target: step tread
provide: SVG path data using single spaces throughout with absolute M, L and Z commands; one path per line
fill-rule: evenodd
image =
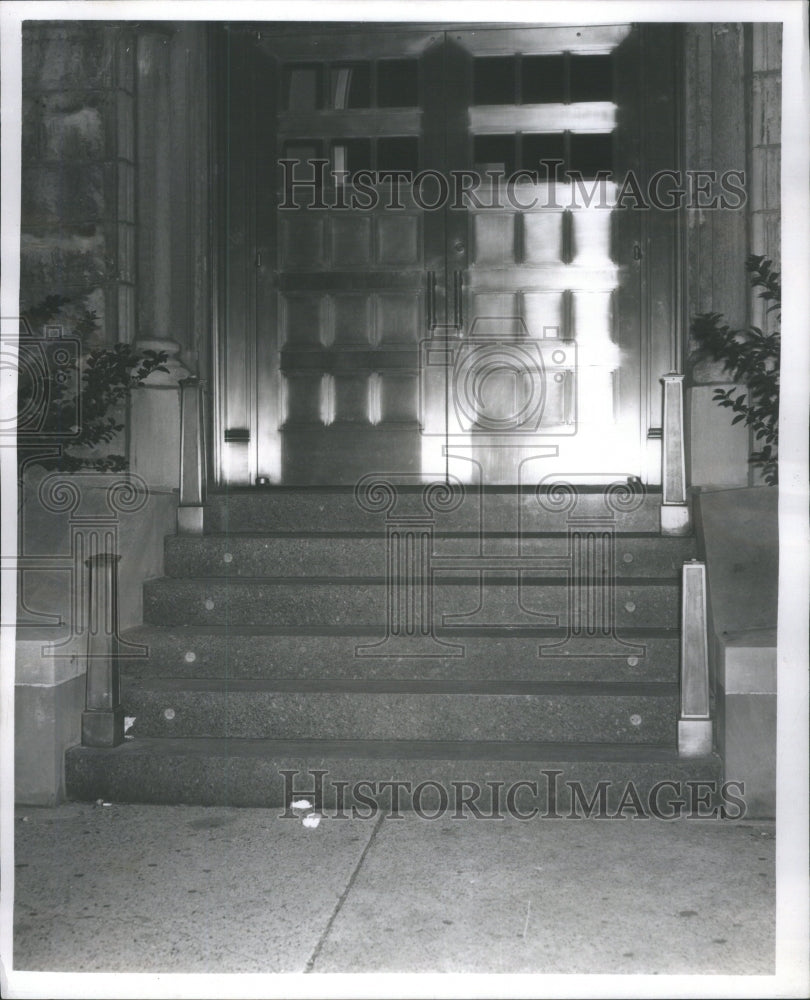
M 672 745 L 481 741 L 326 740 L 175 737 L 136 737 L 113 749 L 74 747 L 66 753 L 66 786 L 68 797 L 91 802 L 101 797 L 112 801 L 283 808 L 291 796 L 317 797 L 316 772 L 323 774 L 323 807 L 338 807 L 338 786 L 346 790 L 345 805 L 356 802 L 367 810 L 369 800 L 354 797 L 360 782 L 368 792 L 368 781 L 377 782 L 382 796 L 384 784 L 405 778 L 411 784 L 441 785 L 449 793 L 453 783 L 461 780 L 469 791 L 471 785 L 525 788 L 527 782 L 535 788 L 528 804 L 552 806 L 547 784 L 559 785 L 561 811 L 574 806 L 572 781 L 577 782 L 595 802 L 597 788 L 606 786 L 611 810 L 624 803 L 629 782 L 643 798 L 657 788 L 677 783 L 675 794 L 680 795 L 683 781 L 721 781 L 722 763 L 716 754 L 690 758 L 680 757 Z
M 323 485 L 291 484 L 271 484 L 266 486 L 236 485 L 224 487 L 214 486 L 207 491 L 208 503 L 235 495 L 242 496 L 265 496 L 299 494 L 306 496 L 329 495 L 355 495 L 356 486 L 345 484 Z M 483 486 L 472 484 L 464 484 L 465 493 L 509 496 L 520 495 L 534 495 L 539 488 L 535 485 L 499 485 Z M 586 494 L 604 494 L 606 483 L 588 484 L 577 483 L 573 485 L 577 493 Z M 396 483 L 396 489 L 403 493 L 421 494 L 424 490 L 426 483 Z M 644 495 L 654 498 L 662 495 L 661 485 L 644 485 Z M 380 473 L 379 478 L 397 479 L 398 473 Z M 557 489 L 553 483 L 541 490 L 544 495 Z
M 360 760 L 384 760 L 491 761 L 561 762 L 684 763 L 675 747 L 655 744 L 555 743 L 545 742 L 493 741 L 288 740 L 200 737 L 140 737 L 126 741 L 115 748 L 72 747 L 67 753 L 75 757 L 115 757 L 153 755 L 172 756 L 274 758 L 309 757 Z M 688 757 L 689 764 L 719 764 L 719 756 Z
M 436 631 L 440 641 L 451 644 L 445 656 L 394 655 L 386 650 L 367 650 L 359 657 L 356 648 L 379 643 L 381 628 L 354 631 L 298 628 L 264 630 L 250 627 L 202 626 L 139 626 L 121 635 L 128 653 L 120 661 L 125 679 L 156 677 L 325 679 L 359 680 L 365 678 L 448 680 L 466 683 L 564 681 L 580 681 L 673 683 L 677 680 L 681 638 L 677 630 L 647 630 L 631 636 L 627 630 L 621 633 L 622 646 L 617 649 L 612 641 L 594 640 L 566 655 L 556 645 L 565 639 L 565 632 L 540 632 L 530 629 L 466 633 Z
M 386 523 L 386 509 L 369 509 L 352 485 L 342 487 L 302 489 L 297 487 L 235 490 L 210 495 L 205 510 L 205 526 L 207 530 L 226 528 L 251 531 L 258 527 L 321 530 L 326 526 L 354 530 L 364 525 L 378 530 Z M 516 526 L 542 528 L 564 527 L 571 504 L 538 502 L 537 486 L 498 488 L 483 488 L 467 485 L 460 503 L 445 510 L 428 510 L 424 501 L 425 484 L 407 485 L 395 482 L 396 477 L 385 476 L 394 488 L 394 510 L 399 516 L 407 512 L 430 513 L 437 529 L 450 528 L 476 530 L 485 511 L 487 529 L 510 531 Z M 627 506 L 609 500 L 605 485 L 588 488 L 577 486 L 577 513 L 591 512 L 595 516 L 609 515 L 618 531 L 630 527 L 651 532 L 658 529 L 662 499 L 660 490 L 647 490 Z M 540 495 L 554 495 L 546 489 Z
M 285 585 L 305 586 L 322 584 L 329 585 L 387 585 L 390 579 L 384 575 L 351 575 L 262 576 L 212 575 L 208 576 L 157 577 L 145 582 L 148 587 L 157 584 L 162 586 L 226 584 L 230 586 Z M 570 585 L 570 577 L 557 577 L 536 575 L 536 570 L 521 570 L 518 566 L 513 570 L 506 570 L 496 567 L 489 569 L 484 565 L 480 571 L 486 572 L 488 581 L 516 586 L 518 582 L 517 571 L 520 571 L 523 585 L 530 584 L 559 587 Z M 681 585 L 677 577 L 634 577 L 616 576 L 606 580 L 602 577 L 577 576 L 578 582 L 604 586 L 608 585 L 641 587 L 662 586 L 672 587 Z M 433 572 L 441 585 L 480 584 L 480 576 L 456 576 L 451 574 L 471 572 L 468 567 L 456 570 L 449 566 L 443 566 Z
M 124 631 L 121 637 L 127 640 L 140 640 L 152 634 L 163 636 L 232 636 L 274 635 L 315 637 L 321 635 L 366 638 L 370 636 L 379 637 L 379 627 L 357 625 L 301 626 L 280 626 L 261 624 L 207 625 L 191 625 L 146 623 Z M 441 638 L 502 638 L 506 637 L 525 638 L 561 637 L 567 635 L 565 627 L 555 626 L 515 626 L 511 625 L 493 626 L 472 625 L 468 626 L 437 626 L 435 632 Z M 680 629 L 657 626 L 647 627 L 636 626 L 621 628 L 621 638 L 651 638 L 680 639 Z
M 412 680 L 408 679 L 366 679 L 356 680 L 335 678 L 289 679 L 151 677 L 137 680 L 137 688 L 163 691 L 301 693 L 395 694 L 480 696 L 485 695 L 508 696 L 633 697 L 676 697 L 679 690 L 678 684 L 663 682 L 645 682 L 485 681 Z M 135 686 L 135 681 L 129 680 L 130 689 Z
M 296 529 L 262 530 L 252 528 L 238 531 L 211 530 L 199 535 L 167 535 L 166 538 L 178 542 L 199 543 L 200 539 L 224 540 L 234 538 L 247 541 L 252 538 L 299 539 L 385 539 L 387 534 L 384 528 L 372 529 L 334 529 L 322 530 L 302 528 Z M 469 531 L 435 528 L 432 534 L 435 539 L 475 538 L 498 539 L 528 538 L 535 539 L 568 538 L 569 531 L 522 529 L 518 532 L 499 530 Z M 620 530 L 617 526 L 616 535 L 623 540 L 654 540 L 670 547 L 684 546 L 695 541 L 695 535 L 663 535 L 656 531 Z

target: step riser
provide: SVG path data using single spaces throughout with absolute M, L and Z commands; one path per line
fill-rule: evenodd
M 131 732 L 138 737 L 231 737 L 253 739 L 462 740 L 471 738 L 487 741 L 601 742 L 670 745 L 674 742 L 677 699 L 669 696 L 535 695 L 511 695 L 378 693 L 155 690 L 128 686 L 123 696 L 126 714 L 136 720 Z
M 268 576 L 382 576 L 386 574 L 387 546 L 384 536 L 365 538 L 344 537 L 270 538 L 261 536 L 191 537 L 172 536 L 166 539 L 165 572 L 169 577 Z M 613 575 L 627 577 L 678 577 L 683 563 L 695 556 L 694 540 L 690 538 L 631 538 L 618 536 L 615 543 Z M 511 556 L 518 552 L 517 539 L 435 538 L 432 553 L 438 557 L 477 558 L 483 553 L 486 557 Z M 567 537 L 520 539 L 520 557 L 568 557 L 569 541 Z
M 402 810 L 413 805 L 414 791 L 422 782 L 437 782 L 445 791 L 451 816 L 462 795 L 474 796 L 474 789 L 460 789 L 453 783 L 470 782 L 481 788 L 481 796 L 473 799 L 483 813 L 492 812 L 492 791 L 487 782 L 502 782 L 499 798 L 504 813 L 508 791 L 522 781 L 534 782 L 535 786 L 514 791 L 514 806 L 525 816 L 540 819 L 549 811 L 548 788 L 556 787 L 556 813 L 565 819 L 572 810 L 571 784 L 578 784 L 589 801 L 596 794 L 599 782 L 609 782 L 606 791 L 609 813 L 615 813 L 631 781 L 645 813 L 656 800 L 653 789 L 659 782 L 675 782 L 677 793 L 666 785 L 656 799 L 662 813 L 675 811 L 667 805 L 675 794 L 687 802 L 683 812 L 689 812 L 691 793 L 687 781 L 721 781 L 719 762 L 714 760 L 637 763 L 546 761 L 449 761 L 394 759 L 386 760 L 364 759 L 360 753 L 350 760 L 313 755 L 262 757 L 236 755 L 204 756 L 143 751 L 125 743 L 125 753 L 95 754 L 80 746 L 68 752 L 66 763 L 67 797 L 83 802 L 102 798 L 114 802 L 286 808 L 288 795 L 282 770 L 297 772 L 291 776 L 293 796 L 314 802 L 315 770 L 327 771 L 322 780 L 322 805 L 330 822 L 335 814 L 338 782 L 344 782 L 344 805 L 357 804 L 360 816 L 368 816 L 372 810 L 360 797 L 380 798 L 380 809 L 390 812 L 391 791 L 380 788 L 381 781 L 409 781 L 411 791 L 403 790 L 399 799 Z M 437 790 L 427 787 L 417 803 L 426 817 L 439 813 L 442 803 Z M 586 810 L 576 799 L 573 813 L 582 817 Z M 635 811 L 629 805 L 623 815 L 634 819 Z M 374 787 L 361 786 L 352 794 L 359 782 L 372 782 Z M 470 816 L 471 809 L 461 806 L 462 816 Z M 559 776 L 542 774 L 559 770 Z
M 516 494 L 466 492 L 459 508 L 447 513 L 427 511 L 420 492 L 399 491 L 393 517 L 433 515 L 437 531 L 511 532 L 520 531 L 566 531 L 569 517 L 612 518 L 618 531 L 660 531 L 660 497 L 647 496 L 635 510 L 614 510 L 601 492 L 580 494 L 573 509 L 548 510 L 540 504 L 532 492 Z M 355 499 L 351 492 L 327 493 L 271 490 L 267 492 L 217 494 L 210 497 L 205 513 L 205 528 L 211 532 L 309 531 L 339 530 L 380 531 L 385 530 L 386 510 L 368 512 Z
M 126 632 L 125 640 L 148 646 L 148 657 L 122 660 L 123 671 L 128 677 L 275 678 L 412 678 L 456 680 L 587 681 L 651 681 L 673 683 L 678 680 L 679 642 L 677 638 L 628 638 L 625 655 L 603 655 L 622 651 L 616 644 L 593 641 L 590 656 L 539 655 L 540 643 L 560 642 L 551 638 L 491 638 L 445 635 L 443 641 L 462 647 L 462 655 L 449 657 L 359 656 L 356 649 L 377 641 L 376 635 L 336 636 L 297 636 L 221 633 L 198 633 L 184 629 L 165 631 L 143 627 Z
M 144 587 L 144 622 L 157 625 L 197 625 L 338 626 L 381 627 L 384 634 L 386 619 L 386 582 L 365 583 L 339 582 L 330 583 L 296 582 L 175 580 L 163 579 L 148 582 Z M 467 615 L 466 625 L 566 626 L 571 619 L 568 587 L 552 584 L 525 584 L 520 588 L 488 582 L 484 592 L 485 610 L 478 612 L 482 587 L 475 582 L 450 585 L 439 583 L 433 585 L 434 624 L 461 624 L 445 616 Z M 677 628 L 679 623 L 678 585 L 622 585 L 615 586 L 615 622 L 617 628 Z M 601 600 L 605 588 L 596 588 L 595 600 Z M 403 628 L 407 611 L 402 604 Z

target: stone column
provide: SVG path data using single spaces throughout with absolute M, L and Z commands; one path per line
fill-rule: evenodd
M 780 229 L 781 213 L 781 43 L 782 25 L 778 23 L 755 23 L 750 26 L 751 42 L 750 78 L 752 91 L 751 124 L 751 179 L 749 195 L 751 253 L 771 258 L 776 269 L 780 269 L 781 245 Z M 752 323 L 764 329 L 769 325 L 765 311 L 768 303 L 760 299 L 757 290 L 749 292 Z
M 139 338 L 164 338 L 170 323 L 172 270 L 171 247 L 171 160 L 173 155 L 171 137 L 170 76 L 171 28 L 158 22 L 151 22 L 140 28 L 137 39 L 136 76 L 137 111 L 136 116 L 137 184 L 137 325 Z
M 198 272 L 205 269 L 196 251 L 199 237 L 196 215 L 189 208 L 200 181 L 189 165 L 198 163 L 201 154 L 190 143 L 188 128 L 178 129 L 178 105 L 192 104 L 198 95 L 191 93 L 196 76 L 188 66 L 202 40 L 198 35 L 175 37 L 185 30 L 157 21 L 139 26 L 136 46 L 137 254 L 137 350 L 165 351 L 169 356 L 168 373 L 153 372 L 143 387 L 132 395 L 129 447 L 130 466 L 155 489 L 177 490 L 180 474 L 180 382 L 192 374 L 178 357 L 194 358 L 198 318 L 196 309 Z M 178 300 L 189 305 L 178 310 Z

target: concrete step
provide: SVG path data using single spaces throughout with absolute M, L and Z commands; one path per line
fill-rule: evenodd
M 315 533 L 215 534 L 204 536 L 168 536 L 165 545 L 165 574 L 171 577 L 221 577 L 385 575 L 387 562 L 387 544 L 384 531 L 371 534 L 351 533 Z M 432 555 L 474 567 L 477 560 L 489 565 L 514 562 L 518 555 L 527 570 L 543 566 L 542 559 L 552 557 L 558 560 L 568 557 L 571 543 L 566 533 L 556 535 L 529 533 L 498 536 L 469 533 L 465 535 L 434 535 Z M 678 576 L 684 562 L 696 556 L 695 539 L 626 533 L 615 536 L 612 571 L 627 578 Z
M 144 584 L 144 622 L 159 625 L 270 625 L 290 627 L 325 626 L 377 627 L 385 635 L 387 586 L 386 578 L 223 578 L 155 579 Z M 485 583 L 465 570 L 435 577 L 431 588 L 434 624 L 482 626 L 567 625 L 577 610 L 569 605 L 575 599 L 565 577 L 544 578 L 517 574 L 487 573 Z M 679 626 L 679 585 L 675 580 L 652 578 L 636 580 L 618 577 L 614 588 L 597 582 L 585 595 L 592 608 L 614 597 L 616 627 L 675 628 Z M 403 630 L 409 616 L 415 613 L 403 595 L 398 599 Z
M 166 576 L 144 584 L 144 626 L 126 632 L 121 682 L 125 713 L 135 720 L 123 746 L 108 751 L 77 747 L 67 754 L 68 793 L 75 798 L 246 805 L 281 804 L 285 795 L 280 770 L 326 770 L 339 781 L 384 781 L 401 774 L 406 781 L 529 781 L 556 767 L 586 785 L 632 781 L 649 790 L 658 782 L 720 777 L 717 760 L 680 761 L 675 753 L 678 694 L 680 569 L 695 553 L 694 540 L 658 536 L 660 496 L 586 489 L 570 493 L 464 489 L 463 494 L 397 484 L 364 494 L 346 488 L 243 490 L 214 493 L 206 510 L 206 535 L 168 538 L 165 550 Z M 574 547 L 573 530 L 592 538 L 596 558 Z M 403 562 L 391 564 L 388 534 L 398 531 Z
M 392 482 L 392 489 L 356 493 L 352 487 L 235 489 L 210 494 L 205 512 L 205 527 L 208 532 L 317 531 L 380 531 L 385 529 L 386 520 L 413 516 L 433 518 L 437 530 L 482 532 L 566 531 L 569 517 L 611 520 L 619 531 L 659 532 L 661 493 L 631 494 L 623 484 L 615 491 L 599 488 L 578 488 L 572 494 L 543 491 L 538 495 L 534 489 L 507 488 L 494 490 L 468 487 L 449 501 L 441 490 L 432 492 L 426 502 L 425 485 Z
M 384 681 L 274 681 L 153 678 L 146 680 L 128 678 L 121 697 L 127 714 L 136 720 L 130 732 L 135 736 L 182 737 L 366 740 L 463 740 L 474 734 L 477 740 L 632 743 L 673 745 L 678 702 L 678 686 L 659 684 L 582 684 L 514 682 Z
M 438 814 L 443 807 L 442 790 L 451 811 L 465 792 L 469 801 L 460 814 L 470 815 L 469 799 L 476 805 L 475 786 L 481 790 L 479 810 L 492 812 L 492 795 L 503 809 L 511 789 L 514 807 L 528 817 L 583 815 L 583 806 L 570 787 L 577 784 L 588 801 L 597 794 L 601 782 L 610 811 L 625 803 L 628 818 L 637 814 L 627 787 L 630 782 L 645 814 L 656 804 L 661 812 L 677 810 L 676 800 L 687 801 L 686 812 L 693 794 L 706 795 L 706 786 L 689 786 L 687 782 L 713 782 L 717 788 L 722 776 L 718 757 L 680 759 L 672 748 L 647 746 L 488 742 L 314 741 L 136 738 L 108 750 L 76 746 L 66 754 L 66 786 L 68 798 L 83 801 L 133 802 L 284 808 L 291 798 L 305 797 L 333 817 L 341 794 L 346 807 L 356 804 L 362 816 L 370 816 L 376 802 L 390 814 L 392 790 L 382 782 L 408 782 L 409 788 L 398 792 L 401 809 L 419 805 L 426 815 Z M 422 782 L 437 783 L 423 788 L 423 796 L 415 793 Z M 531 783 L 517 789 L 517 782 Z
M 203 627 L 142 626 L 127 631 L 123 637 L 132 653 L 132 646 L 143 647 L 143 655 L 121 659 L 125 677 L 179 677 L 251 679 L 413 679 L 438 680 L 651 682 L 676 683 L 678 679 L 680 641 L 677 631 L 622 629 L 619 640 L 594 638 L 574 646 L 564 643 L 564 634 L 552 629 L 490 630 L 439 629 L 437 635 L 444 646 L 432 650 L 445 655 L 416 656 L 372 646 L 379 641 L 379 630 L 341 634 L 313 634 L 299 630 L 294 635 L 250 626 L 209 628 Z

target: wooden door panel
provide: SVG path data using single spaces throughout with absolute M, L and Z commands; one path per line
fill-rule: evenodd
M 285 421 L 295 426 L 318 425 L 322 422 L 322 386 L 323 376 L 319 374 L 315 375 L 301 372 L 287 374 L 284 379 L 283 397 L 285 401 L 284 410 L 284 417 Z
M 421 249 L 422 241 L 421 220 L 418 214 L 408 215 L 382 215 L 375 218 L 376 233 L 375 250 L 377 263 L 393 266 L 408 264 L 417 265 L 422 257 Z
M 506 107 L 499 105 L 488 107 L 470 107 L 469 112 L 469 122 L 474 134 L 496 135 L 501 134 L 512 135 L 519 132 L 533 134 L 556 133 L 560 131 L 560 123 L 564 120 L 566 128 L 605 133 L 616 127 L 616 107 L 611 102 L 601 101 L 570 105 L 562 104 L 524 105 L 517 107 Z
M 372 300 L 370 295 L 346 293 L 329 296 L 330 308 L 328 312 L 331 319 L 331 329 L 325 343 L 337 350 L 354 346 L 367 347 L 375 342 L 375 331 L 372 325 Z
M 474 263 L 505 267 L 513 267 L 516 262 L 516 213 L 500 213 L 496 215 L 489 213 L 479 213 L 472 216 L 472 252 Z
M 519 216 L 519 227 L 522 263 L 531 264 L 551 264 L 560 262 L 564 251 L 563 244 L 563 228 L 564 214 L 562 210 L 548 210 L 541 212 L 525 212 Z
M 281 331 L 281 342 L 283 347 L 289 349 L 307 346 L 320 347 L 328 346 L 329 325 L 325 317 L 328 309 L 328 296 L 308 293 L 283 293 L 279 298 L 279 323 Z
M 531 336 L 542 339 L 572 339 L 566 323 L 566 308 L 567 304 L 566 293 L 560 290 L 548 291 L 524 291 L 520 292 L 520 313 Z
M 336 262 L 351 261 L 357 266 L 367 265 L 372 262 L 372 219 L 365 217 L 352 217 L 334 215 L 329 219 L 331 260 Z
M 451 37 L 479 56 L 511 56 L 518 52 L 527 55 L 554 55 L 565 52 L 576 52 L 584 54 L 608 54 L 628 36 L 628 25 L 616 24 L 612 25 L 551 25 L 538 28 L 528 25 L 517 28 L 487 28 L 477 27 L 449 32 Z
M 422 296 L 418 294 L 382 294 L 374 297 L 374 320 L 372 325 L 376 342 L 384 347 L 394 346 L 416 350 L 424 328 L 424 317 L 422 309 Z

